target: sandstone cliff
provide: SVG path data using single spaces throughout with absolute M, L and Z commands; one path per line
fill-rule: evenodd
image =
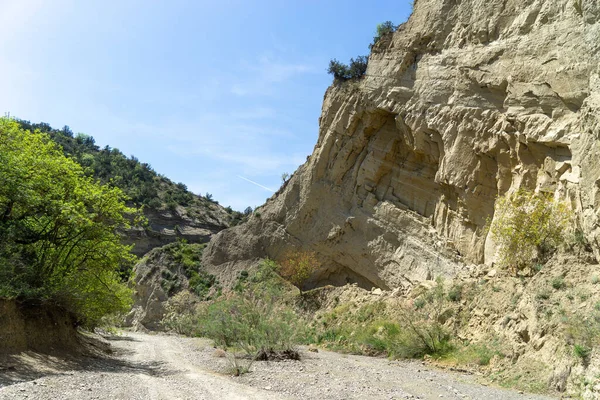
M 465 265 L 494 261 L 495 246 L 487 236 L 486 221 L 493 218 L 496 196 L 519 188 L 538 189 L 569 200 L 579 216 L 579 221 L 596 255 L 600 256 L 600 66 L 600 4 L 591 0 L 417 0 L 411 18 L 392 35 L 381 40 L 373 47 L 366 76 L 359 81 L 333 85 L 325 93 L 318 142 L 306 163 L 300 167 L 281 191 L 270 199 L 248 223 L 219 233 L 204 252 L 204 264 L 224 277 L 264 256 L 278 259 L 293 246 L 317 251 L 325 268 L 308 286 L 357 282 L 360 286 L 388 288 L 410 286 L 415 281 L 456 274 Z

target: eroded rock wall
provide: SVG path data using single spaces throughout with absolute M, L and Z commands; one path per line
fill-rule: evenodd
M 400 287 L 439 275 L 452 275 L 468 263 L 493 262 L 495 247 L 485 230 L 488 219 L 493 219 L 496 196 L 521 188 L 541 190 L 570 200 L 580 217 L 579 221 L 600 256 L 600 150 L 599 146 L 600 70 L 599 66 L 600 4 L 592 0 L 417 0 L 411 18 L 392 35 L 383 38 L 373 48 L 366 75 L 362 80 L 331 85 L 325 96 L 320 123 L 319 138 L 313 153 L 278 194 L 271 198 L 248 223 L 219 233 L 204 252 L 204 264 L 225 277 L 263 257 L 280 258 L 293 246 L 317 252 L 325 268 L 307 285 L 356 283 L 364 287 Z
M 131 229 L 124 232 L 124 240 L 126 244 L 133 244 L 132 253 L 140 257 L 144 255 L 153 249 L 175 242 L 179 239 L 183 239 L 193 243 L 206 243 L 216 233 L 231 226 L 229 215 L 223 207 L 215 203 L 207 205 L 186 208 L 178 205 L 175 209 L 154 209 L 150 208 L 144 209 L 144 215 L 149 223 L 145 227 Z

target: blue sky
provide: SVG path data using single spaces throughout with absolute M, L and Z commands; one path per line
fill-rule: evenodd
M 35 122 L 47 122 L 56 127 L 69 125 L 73 131 L 92 135 L 100 146 L 109 145 L 152 165 L 155 170 L 201 194 L 210 193 L 222 204 L 238 209 L 262 204 L 272 193 L 247 180 L 275 190 L 281 185 L 281 173 L 294 171 L 312 151 L 318 135 L 318 118 L 324 93 L 332 79 L 325 71 L 331 57 L 346 61 L 358 55 L 366 55 L 377 23 L 389 20 L 398 23 L 405 21 L 410 13 L 409 0 L 367 2 L 314 0 L 290 1 L 113 0 L 95 1 L 65 0 L 0 0 L 0 78 L 2 89 L 0 112 Z

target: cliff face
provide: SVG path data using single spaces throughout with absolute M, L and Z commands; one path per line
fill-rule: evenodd
M 452 275 L 466 264 L 493 262 L 495 247 L 485 228 L 488 219 L 493 219 L 496 197 L 519 188 L 537 189 L 569 199 L 598 258 L 600 254 L 600 40 L 600 3 L 589 0 L 417 0 L 412 17 L 391 36 L 382 38 L 373 48 L 366 76 L 360 81 L 330 86 L 326 93 L 321 116 L 319 138 L 312 155 L 283 188 L 248 223 L 219 233 L 204 252 L 204 264 L 223 274 L 246 267 L 259 257 L 280 258 L 293 246 L 316 251 L 327 268 L 308 285 L 355 282 L 364 287 L 398 288 L 433 276 Z
M 154 209 L 150 208 L 144 209 L 144 216 L 148 219 L 148 224 L 145 228 L 131 229 L 125 232 L 124 241 L 128 244 L 135 244 L 131 252 L 140 257 L 144 255 L 153 249 L 174 242 L 179 238 L 194 243 L 207 243 L 213 235 L 231 225 L 231 216 L 223 207 L 215 203 L 210 203 L 199 206 L 186 207 L 178 206 L 174 209 Z

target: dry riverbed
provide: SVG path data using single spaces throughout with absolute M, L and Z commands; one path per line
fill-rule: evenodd
M 61 359 L 33 354 L 28 354 L 0 361 L 0 399 L 34 399 L 38 400 L 71 399 L 210 399 L 226 400 L 231 399 L 463 399 L 545 399 L 549 397 L 524 394 L 477 384 L 473 376 L 436 370 L 418 363 L 340 354 L 324 351 L 317 353 L 302 351 L 302 361 L 256 362 L 252 365 L 252 372 L 241 377 L 230 377 L 225 372 L 230 365 L 226 358 L 216 356 L 215 350 L 207 340 L 165 335 L 153 335 L 138 333 L 127 333 L 109 340 L 115 353 L 109 357 Z

